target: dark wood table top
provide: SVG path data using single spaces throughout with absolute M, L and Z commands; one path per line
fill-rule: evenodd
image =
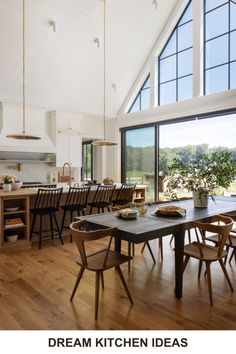
M 177 231 L 179 227 L 183 227 L 188 228 L 188 223 L 192 221 L 207 219 L 215 215 L 225 213 L 236 212 L 236 198 L 232 197 L 223 197 L 228 199 L 221 200 L 220 198 L 216 198 L 215 201 L 209 200 L 208 208 L 194 208 L 193 204 L 193 200 L 189 200 L 176 202 L 171 202 L 164 205 L 175 205 L 186 209 L 186 214 L 184 217 L 180 216 L 161 216 L 151 215 L 151 214 L 157 206 L 149 206 L 147 212 L 144 216 L 138 216 L 136 219 L 128 220 L 115 217 L 116 212 L 99 214 L 88 215 L 84 217 L 78 217 L 85 219 L 96 228 L 111 227 L 116 227 L 118 228 L 123 239 L 137 243 L 163 236 L 168 235 Z

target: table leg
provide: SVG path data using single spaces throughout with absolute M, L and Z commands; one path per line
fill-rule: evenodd
M 176 294 L 176 298 L 180 299 L 182 296 L 183 275 L 183 258 L 184 242 L 185 230 L 184 226 L 181 226 L 178 232 L 175 232 L 174 237 L 175 235 L 175 274 Z
M 120 239 L 116 237 L 115 238 L 115 251 L 120 253 L 121 251 L 121 239 Z

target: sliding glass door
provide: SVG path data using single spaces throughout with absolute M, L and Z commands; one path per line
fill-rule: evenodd
M 148 127 L 146 128 L 130 130 L 126 131 L 125 162 L 125 178 L 126 182 L 132 183 L 136 183 L 140 185 L 147 185 L 147 200 L 154 200 L 154 194 L 155 188 L 154 184 L 155 166 L 155 127 Z

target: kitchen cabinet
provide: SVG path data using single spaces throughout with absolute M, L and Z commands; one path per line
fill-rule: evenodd
M 81 168 L 82 156 L 82 139 L 80 135 L 79 136 L 77 132 L 63 131 L 58 131 L 56 134 L 56 166 L 58 167 L 62 167 L 66 162 L 70 163 L 72 167 L 74 167 Z

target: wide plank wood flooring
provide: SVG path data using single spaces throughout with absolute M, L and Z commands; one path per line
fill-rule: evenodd
M 99 317 L 98 321 L 94 321 L 94 310 L 95 276 L 93 272 L 85 271 L 73 302 L 68 301 L 80 267 L 74 262 L 78 254 L 75 242 L 70 243 L 67 236 L 63 247 L 58 240 L 44 240 L 42 250 L 38 251 L 38 244 L 34 242 L 32 249 L 6 254 L 0 254 L 0 329 L 64 330 L 77 329 L 106 329 L 129 330 L 154 329 L 158 330 L 207 329 L 236 329 L 236 266 L 233 260 L 231 266 L 226 265 L 235 290 L 234 294 L 230 291 L 220 267 L 217 263 L 212 265 L 212 274 L 214 307 L 210 307 L 208 297 L 207 282 L 203 274 L 199 283 L 197 279 L 198 262 L 191 260 L 184 275 L 183 299 L 177 300 L 174 295 L 174 254 L 173 247 L 169 245 L 169 237 L 164 237 L 164 262 L 161 262 L 156 240 L 151 241 L 152 248 L 158 263 L 154 265 L 147 249 L 141 254 L 141 245 L 135 245 L 135 256 L 132 262 L 130 275 L 127 270 L 127 264 L 123 264 L 122 268 L 135 304 L 131 306 L 115 271 L 111 270 L 104 273 L 105 289 L 100 292 L 100 300 Z M 89 251 L 105 246 L 103 240 L 90 245 Z M 123 252 L 127 251 L 127 243 L 123 242 Z

